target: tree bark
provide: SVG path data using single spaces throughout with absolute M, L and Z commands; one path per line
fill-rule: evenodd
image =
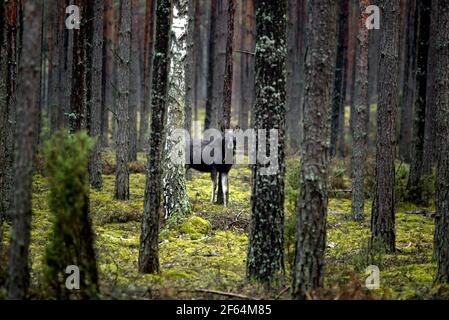
M 119 200 L 129 200 L 129 171 L 128 167 L 129 143 L 129 102 L 130 80 L 130 61 L 131 37 L 132 17 L 131 0 L 123 0 L 120 5 L 119 39 L 118 44 L 116 61 L 117 65 L 118 104 L 117 117 L 116 146 L 116 165 L 115 198 Z
M 73 29 L 73 54 L 72 77 L 70 104 L 71 114 L 69 115 L 70 121 L 70 128 L 73 133 L 87 128 L 87 118 L 86 95 L 86 54 L 87 28 L 84 24 L 86 20 L 82 21 L 79 29 Z M 74 4 L 78 6 L 80 11 L 80 17 L 82 17 L 86 14 L 87 0 L 75 0 Z
M 401 109 L 400 118 L 399 147 L 399 154 L 401 159 L 408 163 L 411 163 L 411 140 L 413 124 L 413 107 L 415 83 L 416 61 L 416 35 L 418 22 L 416 18 L 417 5 L 415 0 L 409 0 L 407 3 L 407 16 L 408 14 L 406 31 L 407 35 L 404 51 L 406 50 L 404 68 L 404 79 L 402 91 Z
M 336 14 L 336 2 L 331 0 L 308 1 L 307 48 L 305 78 L 306 87 L 304 99 L 304 147 L 302 151 L 298 211 L 297 238 L 296 257 L 293 272 L 292 294 L 295 299 L 305 299 L 307 295 L 323 285 L 324 257 L 326 238 L 326 222 L 328 197 L 327 190 L 328 168 L 329 115 L 332 98 L 332 84 L 335 64 L 337 27 Z
M 399 61 L 399 0 L 389 1 L 383 0 L 379 2 L 383 19 L 381 34 L 381 43 L 380 48 L 382 53 L 379 68 L 379 91 L 380 95 L 377 113 L 377 133 L 376 156 L 376 174 L 374 196 L 372 209 L 371 226 L 371 244 L 378 243 L 390 252 L 395 252 L 395 230 L 394 197 L 395 169 L 394 162 L 395 158 L 396 136 L 396 122 L 398 103 Z
M 144 77 L 144 101 L 140 111 L 140 118 L 139 137 L 138 148 L 140 151 L 144 150 L 147 144 L 148 130 L 148 119 L 150 110 L 151 102 L 153 71 L 155 28 L 155 20 L 156 0 L 146 0 L 146 10 L 144 22 L 144 71 L 143 69 Z
M 89 28 L 91 31 L 89 35 L 88 52 L 89 69 L 88 72 L 88 107 L 89 113 L 88 122 L 89 135 L 96 140 L 96 142 L 91 154 L 89 161 L 89 174 L 90 184 L 99 191 L 102 187 L 102 170 L 101 147 L 101 143 L 100 139 L 101 135 L 102 109 L 102 83 L 103 51 L 103 11 L 104 5 L 103 0 L 97 0 L 89 4 Z
M 283 252 L 284 238 L 284 176 L 285 172 L 284 157 L 285 134 L 286 72 L 286 11 L 287 5 L 286 1 L 255 0 L 256 18 L 256 55 L 255 59 L 256 77 L 256 99 L 254 113 L 254 130 L 266 130 L 265 139 L 260 140 L 264 131 L 257 138 L 257 144 L 259 145 L 265 142 L 266 150 L 272 150 L 269 137 L 273 134 L 272 129 L 277 130 L 279 142 L 276 152 L 278 166 L 273 170 L 265 164 L 258 163 L 253 166 L 252 177 L 252 212 L 247 264 L 247 277 L 267 284 L 273 284 L 284 279 L 284 256 Z
M 195 62 L 194 53 L 194 44 L 195 14 L 195 0 L 188 0 L 187 15 L 188 19 L 187 26 L 186 45 L 185 70 L 185 128 L 187 132 L 191 133 L 192 119 L 192 114 L 194 99 L 194 60 Z
M 8 292 L 8 299 L 22 299 L 26 297 L 29 284 L 29 270 L 28 263 L 31 229 L 32 207 L 32 190 L 33 160 L 35 155 L 37 138 L 37 126 L 39 110 L 38 101 L 38 91 L 40 79 L 41 33 L 43 3 L 39 0 L 22 0 L 22 8 L 23 12 L 21 26 L 23 33 L 22 51 L 19 64 L 16 102 L 17 122 L 16 149 L 14 165 L 14 173 L 13 220 L 12 224 L 9 263 Z
M 287 28 L 287 54 L 286 68 L 287 72 L 286 93 L 286 105 L 287 113 L 286 126 L 289 142 L 289 153 L 294 154 L 299 151 L 302 138 L 302 100 L 304 84 L 304 55 L 305 33 L 306 1 L 288 0 L 288 6 L 287 13 L 288 17 Z
M 112 86 L 114 61 L 113 53 L 114 31 L 114 15 L 113 0 L 104 0 L 104 9 L 103 13 L 104 17 L 103 22 L 103 47 L 102 90 L 102 108 L 101 112 L 102 116 L 101 123 L 101 144 L 103 148 L 108 147 L 109 143 L 109 117 L 110 111 L 113 107 L 113 90 Z
M 168 103 L 169 74 L 170 62 L 170 41 L 173 10 L 173 4 L 171 0 L 157 0 L 156 9 L 156 30 L 155 47 L 154 68 L 152 86 L 152 103 L 151 130 L 149 144 L 146 186 L 145 190 L 144 211 L 142 222 L 142 229 L 140 241 L 139 258 L 139 271 L 145 273 L 159 273 L 159 257 L 158 250 L 159 222 L 161 206 L 161 200 L 163 188 L 162 183 L 162 176 L 164 140 L 165 121 Z
M 129 116 L 129 161 L 137 161 L 137 142 L 138 137 L 137 126 L 137 116 L 140 100 L 140 78 L 141 80 L 140 71 L 139 44 L 139 0 L 132 0 L 132 22 L 131 45 L 130 76 Z
M 435 101 L 436 95 L 435 89 L 436 85 L 436 76 L 435 78 L 436 71 L 436 33 L 435 29 L 439 28 L 438 23 L 438 14 L 437 10 L 432 10 L 431 17 L 430 29 L 428 58 L 427 75 L 427 89 L 426 91 L 427 95 L 425 121 L 424 143 L 423 160 L 423 166 L 422 171 L 423 175 L 428 175 L 432 174 L 432 169 L 436 159 L 437 142 L 436 135 L 436 105 Z M 432 0 L 432 8 L 437 6 L 439 0 Z
M 330 149 L 330 156 L 333 157 L 337 156 L 338 144 L 343 142 L 338 140 L 341 138 L 339 132 L 340 125 L 345 121 L 339 118 L 344 117 L 344 107 L 346 96 L 346 81 L 344 81 L 346 76 L 347 56 L 349 24 L 348 25 L 349 2 L 348 0 L 339 0 L 339 13 L 338 32 L 336 66 L 334 78 L 334 85 L 332 101 L 331 120 Z
M 439 154 L 438 155 L 437 178 L 436 212 L 434 245 L 434 256 L 437 263 L 437 267 L 436 282 L 443 283 L 449 283 L 449 182 L 449 70 L 447 67 L 449 64 L 449 29 L 441 27 L 437 29 L 436 42 L 436 78 L 437 78 L 435 91 L 438 116 L 437 117 Z M 449 2 L 439 0 L 437 8 L 433 7 L 438 13 L 438 26 L 447 26 L 449 23 Z
M 369 100 L 367 84 L 368 84 L 368 60 L 369 56 L 368 41 L 368 30 L 365 26 L 365 22 L 369 16 L 364 12 L 369 5 L 369 0 L 360 0 L 360 13 L 358 33 L 357 59 L 356 69 L 354 107 L 355 107 L 354 118 L 354 123 L 352 155 L 353 170 L 352 187 L 352 217 L 356 220 L 364 220 L 364 212 L 365 190 L 364 186 L 365 170 L 365 166 L 368 149 L 368 142 Z
M 242 1 L 242 30 L 240 59 L 241 77 L 240 83 L 241 85 L 240 91 L 241 103 L 239 111 L 238 122 L 241 129 L 246 130 L 249 124 L 249 114 L 252 113 L 255 97 L 255 88 L 254 83 L 255 79 L 254 68 L 254 56 L 255 44 L 254 39 L 255 35 L 254 16 L 254 0 Z
M 13 201 L 14 161 L 14 144 L 16 120 L 16 107 L 14 101 L 16 91 L 17 69 L 17 1 L 16 0 L 0 4 L 0 257 L 2 253 L 3 235 L 3 224 L 6 219 L 11 217 L 11 208 Z
M 427 82 L 428 74 L 427 70 L 428 64 L 429 40 L 430 33 L 431 11 L 431 6 L 430 1 L 422 1 L 418 3 L 418 19 L 419 23 L 417 37 L 418 37 L 417 56 L 416 85 L 416 94 L 414 106 L 414 113 L 412 145 L 412 158 L 408 183 L 407 188 L 407 199 L 415 203 L 421 203 L 423 200 L 421 180 L 423 175 L 424 144 L 424 140 L 426 121 L 427 95 Z

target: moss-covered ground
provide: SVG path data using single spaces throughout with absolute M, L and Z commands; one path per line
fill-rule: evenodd
M 131 201 L 124 202 L 113 200 L 114 176 L 110 169 L 113 165 L 113 155 L 110 151 L 105 153 L 105 164 L 104 187 L 102 191 L 91 191 L 91 215 L 94 226 L 100 274 L 102 297 L 107 299 L 194 298 L 230 298 L 210 291 L 226 292 L 256 298 L 289 299 L 290 272 L 294 254 L 294 222 L 298 160 L 289 160 L 287 168 L 285 213 L 286 217 L 286 277 L 284 286 L 267 290 L 255 284 L 248 283 L 245 277 L 245 261 L 247 253 L 251 190 L 250 183 L 250 170 L 247 166 L 237 167 L 231 171 L 229 208 L 210 204 L 210 175 L 192 172 L 192 177 L 188 182 L 188 191 L 192 209 L 191 217 L 177 224 L 162 224 L 160 236 L 160 255 L 161 273 L 157 275 L 142 275 L 137 270 L 137 265 L 141 215 L 143 210 L 145 176 L 143 172 L 145 157 L 141 154 L 137 163 L 132 164 L 132 173 L 130 177 Z M 398 252 L 394 255 L 379 253 L 371 254 L 367 249 L 370 234 L 369 227 L 371 202 L 367 200 L 365 221 L 360 223 L 350 220 L 351 203 L 350 194 L 344 191 L 351 188 L 341 164 L 333 164 L 331 175 L 327 239 L 325 289 L 316 297 L 334 299 L 368 298 L 381 299 L 423 299 L 447 296 L 446 289 L 432 285 L 436 267 L 432 261 L 433 220 L 431 215 L 418 213 L 434 211 L 431 204 L 426 208 L 418 208 L 410 204 L 398 203 L 396 219 L 397 243 Z M 33 186 L 33 215 L 31 252 L 32 292 L 35 298 L 45 298 L 45 289 L 42 283 L 43 257 L 50 227 L 47 199 L 49 191 L 46 179 L 43 175 L 35 175 Z M 380 268 L 380 289 L 371 291 L 365 289 L 365 268 L 372 263 Z

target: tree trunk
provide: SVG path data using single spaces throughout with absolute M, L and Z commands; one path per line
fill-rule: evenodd
M 89 135 L 96 140 L 96 142 L 89 160 L 89 172 L 90 184 L 99 191 L 102 187 L 102 171 L 101 148 L 101 143 L 100 139 L 101 135 L 102 107 L 102 77 L 103 55 L 103 0 L 95 0 L 93 4 L 89 3 L 89 28 L 91 31 L 89 35 L 88 52 L 88 59 L 90 67 L 88 71 L 88 105 L 89 115 L 88 122 Z
M 368 82 L 369 100 L 369 104 L 377 103 L 378 91 L 378 78 L 379 70 L 380 48 L 380 42 L 381 30 L 373 29 L 369 31 L 369 78 Z M 373 5 L 378 5 L 380 0 L 372 0 L 370 4 Z
M 344 116 L 344 107 L 346 95 L 346 81 L 344 81 L 346 76 L 347 54 L 347 47 L 349 26 L 348 24 L 349 0 L 339 0 L 339 13 L 338 32 L 336 66 L 334 78 L 334 86 L 332 99 L 331 122 L 330 145 L 330 156 L 334 158 L 337 154 L 337 148 L 339 143 L 343 143 L 339 139 L 339 129 L 342 122 L 340 118 Z
M 186 46 L 185 69 L 185 128 L 187 132 L 191 133 L 192 119 L 192 114 L 194 99 L 194 60 L 195 62 L 194 53 L 194 43 L 195 11 L 195 0 L 188 0 L 187 14 L 188 20 L 187 25 Z
M 152 90 L 154 49 L 155 27 L 155 20 L 156 0 L 146 0 L 146 10 L 144 22 L 144 71 L 143 69 L 144 77 L 144 103 L 141 107 L 140 114 L 140 119 L 138 150 L 143 151 L 147 145 L 148 125 L 148 120 L 151 104 L 151 96 Z
M 380 5 L 383 19 L 381 35 L 381 44 L 380 48 L 382 53 L 379 68 L 379 91 L 380 95 L 377 113 L 377 133 L 376 156 L 376 174 L 374 196 L 371 221 L 371 244 L 378 243 L 390 252 L 395 252 L 395 216 L 394 212 L 395 156 L 396 121 L 398 104 L 399 61 L 399 0 L 389 1 L 385 0 L 381 0 Z
M 399 154 L 401 159 L 408 163 L 411 163 L 411 140 L 413 124 L 413 107 L 415 82 L 416 50 L 416 34 L 418 22 L 416 19 L 416 13 L 417 7 L 416 0 L 409 0 L 407 3 L 407 27 L 406 31 L 407 35 L 404 51 L 406 51 L 404 69 L 404 79 L 402 91 L 401 109 L 400 118 L 399 147 Z
M 297 299 L 305 299 L 307 295 L 323 285 L 324 255 L 326 239 L 327 193 L 328 163 L 329 115 L 332 98 L 332 84 L 335 63 L 337 27 L 336 14 L 336 2 L 331 0 L 320 0 L 308 2 L 307 51 L 306 58 L 305 83 L 307 83 L 304 99 L 304 147 L 301 158 L 300 189 L 298 207 L 297 242 L 295 263 L 293 271 L 293 280 L 292 289 L 293 297 Z
M 284 237 L 284 179 L 285 167 L 284 163 L 286 83 L 286 16 L 287 1 L 255 0 L 256 18 L 256 55 L 255 59 L 256 77 L 256 99 L 254 113 L 254 126 L 256 131 L 265 129 L 267 133 L 260 131 L 256 141 L 259 147 L 265 142 L 266 151 L 276 147 L 269 144 L 275 129 L 278 135 L 279 145 L 275 151 L 279 166 L 273 170 L 265 164 L 258 163 L 253 166 L 252 179 L 252 212 L 247 264 L 247 277 L 268 284 L 274 284 L 278 281 L 282 281 L 284 274 L 284 257 L 283 253 Z M 261 137 L 264 133 L 265 141 Z
M 140 71 L 139 44 L 139 0 L 132 0 L 132 22 L 131 45 L 130 75 L 130 85 L 129 108 L 129 161 L 137 161 L 137 134 L 138 136 L 137 127 L 137 115 L 140 99 L 140 78 L 141 80 Z
M 184 105 L 180 103 L 178 97 L 185 94 L 183 86 L 184 82 L 184 67 L 182 62 L 185 41 L 182 36 L 175 39 L 171 52 L 172 60 L 172 67 L 170 75 L 170 93 L 167 116 L 167 132 L 164 150 L 165 154 L 164 159 L 164 170 L 163 174 L 164 190 L 164 197 L 165 219 L 169 218 L 175 221 L 180 221 L 189 214 L 190 209 L 189 200 L 186 187 L 186 174 L 185 165 L 179 162 L 179 159 L 184 159 L 185 146 L 182 144 L 187 142 L 183 138 L 178 136 L 180 129 L 184 128 Z
M 355 220 L 364 220 L 364 212 L 365 190 L 364 186 L 365 170 L 365 166 L 368 149 L 368 141 L 369 101 L 367 83 L 368 85 L 368 60 L 369 56 L 368 43 L 368 30 L 365 25 L 368 15 L 364 12 L 369 5 L 369 0 L 360 0 L 360 13 L 358 33 L 357 60 L 356 69 L 354 107 L 355 107 L 354 118 L 353 145 L 352 150 L 353 175 L 352 184 L 352 215 Z
M 253 108 L 255 96 L 254 77 L 254 52 L 255 48 L 254 35 L 255 30 L 254 23 L 254 0 L 242 1 L 242 30 L 240 59 L 240 69 L 241 74 L 240 85 L 240 92 L 241 102 L 239 111 L 238 122 L 241 129 L 246 130 L 249 124 L 249 115 Z
M 287 30 L 287 55 L 286 68 L 287 72 L 286 93 L 286 105 L 287 113 L 286 126 L 289 142 L 289 153 L 294 154 L 299 151 L 302 138 L 302 101 L 304 82 L 304 67 L 305 21 L 306 1 L 288 0 L 288 6 L 287 13 L 288 17 Z
M 407 196 L 408 200 L 418 204 L 424 201 L 422 193 L 422 189 L 421 180 L 423 175 L 424 143 L 424 138 L 426 122 L 427 95 L 428 61 L 429 42 L 431 15 L 431 6 L 430 1 L 423 1 L 418 3 L 418 19 L 419 23 L 417 37 L 418 35 L 417 58 L 416 83 L 416 95 L 414 107 L 413 135 L 412 146 L 412 158 L 408 183 L 407 188 Z
M 170 44 L 172 17 L 172 10 L 173 4 L 171 0 L 157 0 L 156 11 L 156 30 L 155 47 L 154 68 L 152 86 L 152 105 L 151 130 L 149 143 L 147 173 L 144 206 L 144 212 L 142 220 L 142 231 L 140 240 L 139 259 L 139 271 L 145 273 L 159 273 L 159 256 L 158 252 L 159 222 L 161 206 L 162 188 L 162 176 L 164 140 L 165 121 L 168 103 L 169 74 L 170 62 Z
M 73 133 L 87 128 L 87 118 L 86 95 L 86 55 L 87 27 L 82 22 L 79 29 L 73 29 L 73 55 L 71 95 L 70 102 L 71 114 L 69 115 L 70 121 L 70 128 Z M 86 13 L 87 0 L 75 0 L 74 4 L 78 6 L 80 11 L 80 17 L 83 17 Z
M 437 267 L 436 282 L 445 283 L 449 283 L 449 183 L 449 83 L 449 70 L 447 67 L 449 64 L 449 29 L 444 27 L 437 28 L 436 43 L 436 59 L 437 65 L 435 69 L 437 78 L 435 91 L 438 116 L 437 115 L 439 153 L 438 157 L 437 180 L 436 211 L 434 246 L 434 256 L 437 263 Z M 438 12 L 438 26 L 449 26 L 449 2 L 440 0 L 437 7 L 432 8 Z
M 103 13 L 104 17 L 103 32 L 103 54 L 102 85 L 102 108 L 101 112 L 102 116 L 101 125 L 101 143 L 102 147 L 108 147 L 109 143 L 109 118 L 110 110 L 113 106 L 113 88 L 112 88 L 114 60 L 113 53 L 114 31 L 114 15 L 113 0 L 104 0 L 104 9 Z
M 128 120 L 129 112 L 130 71 L 131 26 L 132 25 L 131 0 L 125 0 L 121 2 L 120 7 L 119 38 L 117 52 L 118 55 L 116 59 L 117 67 L 118 103 L 116 137 L 116 167 L 115 198 L 119 200 L 129 200 L 129 172 L 128 168 L 129 142 L 129 124 Z
M 14 103 L 14 99 L 16 91 L 17 67 L 17 0 L 0 4 L 0 256 L 2 255 L 3 233 L 3 226 L 4 220 L 11 217 L 11 208 L 13 201 L 14 161 L 14 144 L 16 120 L 16 107 Z
M 217 0 L 215 3 L 211 4 L 211 26 L 210 30 L 211 34 L 211 44 L 209 50 L 209 84 L 211 87 L 211 91 L 206 102 L 206 108 L 205 129 L 213 128 L 214 129 L 220 129 L 221 116 L 226 113 L 222 108 L 224 104 L 224 97 L 227 92 L 225 92 L 224 82 L 226 66 L 227 39 L 229 36 L 227 27 L 229 18 L 228 13 L 229 0 Z M 232 94 L 232 86 L 229 90 Z
M 422 171 L 423 175 L 430 175 L 432 172 L 433 165 L 436 159 L 436 151 L 437 147 L 436 140 L 436 105 L 435 100 L 436 94 L 435 90 L 436 82 L 436 76 L 435 78 L 436 71 L 436 32 L 432 31 L 440 27 L 437 25 L 438 18 L 438 14 L 437 10 L 432 10 L 430 28 L 431 32 L 429 38 L 428 64 L 427 69 L 427 98 L 425 120 L 424 146 L 423 157 L 423 166 Z M 438 6 L 438 0 L 432 0 L 432 8 Z
M 22 299 L 26 297 L 29 284 L 29 270 L 28 263 L 31 229 L 32 207 L 32 190 L 33 160 L 35 155 L 37 138 L 37 126 L 39 110 L 38 102 L 38 91 L 40 79 L 40 72 L 42 9 L 42 1 L 36 0 L 22 0 L 22 8 L 23 12 L 21 26 L 23 33 L 23 40 L 18 73 L 16 102 L 17 122 L 16 149 L 14 165 L 14 181 L 13 220 L 11 232 L 10 255 L 9 260 L 8 299 Z
M 65 17 L 65 7 L 61 1 L 52 1 L 49 3 L 48 16 L 48 59 L 49 63 L 48 78 L 48 107 L 49 111 L 48 115 L 49 119 L 50 131 L 53 133 L 58 130 L 63 126 L 64 112 L 63 106 L 60 100 L 60 91 L 59 93 L 61 68 L 60 63 L 61 50 L 63 50 L 63 36 L 65 24 L 62 21 L 61 16 Z

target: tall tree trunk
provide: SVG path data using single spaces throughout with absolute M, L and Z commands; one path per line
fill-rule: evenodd
M 324 257 L 326 238 L 326 223 L 328 196 L 327 192 L 328 164 L 329 115 L 332 98 L 332 83 L 335 64 L 337 27 L 336 14 L 336 2 L 331 0 L 308 1 L 307 46 L 305 80 L 307 84 L 304 99 L 304 146 L 301 159 L 300 188 L 298 207 L 297 242 L 292 289 L 293 297 L 297 299 L 305 299 L 307 295 L 323 285 Z
M 348 26 L 349 0 L 339 0 L 339 13 L 338 32 L 336 65 L 334 79 L 334 85 L 332 101 L 331 120 L 330 147 L 330 156 L 332 157 L 336 156 L 337 152 L 338 143 L 343 143 L 339 141 L 339 128 L 342 122 L 340 118 L 344 116 L 344 106 L 346 95 L 346 81 L 344 81 L 346 76 L 347 54 L 347 48 L 349 25 Z
M 104 17 L 103 32 L 103 58 L 102 65 L 103 63 L 102 74 L 102 108 L 101 112 L 102 116 L 101 125 L 101 143 L 102 147 L 107 147 L 109 144 L 109 118 L 110 110 L 113 106 L 113 88 L 112 88 L 114 60 L 113 53 L 114 31 L 114 15 L 113 0 L 104 0 L 104 9 L 103 13 Z
M 79 29 L 73 29 L 73 54 L 72 77 L 70 104 L 71 114 L 69 115 L 70 121 L 70 128 L 73 133 L 87 128 L 87 119 L 86 94 L 86 53 L 87 29 L 85 24 L 86 20 L 82 20 L 81 24 Z M 86 13 L 87 0 L 75 0 L 74 4 L 78 6 L 80 11 L 80 17 L 83 17 Z
M 219 116 L 218 126 L 224 135 L 226 130 L 230 129 L 231 123 L 232 90 L 233 88 L 233 77 L 234 37 L 234 20 L 235 16 L 236 0 L 228 0 L 227 13 L 227 31 L 225 53 L 225 68 L 224 72 L 223 95 L 222 108 L 220 108 L 222 112 Z M 224 195 L 223 192 L 223 184 L 219 183 L 217 198 L 217 203 L 227 205 L 228 194 Z M 220 172 L 219 177 L 219 181 L 222 182 L 222 175 Z M 226 187 L 226 193 L 229 191 L 228 187 Z
M 175 38 L 177 36 L 173 34 L 174 39 L 171 50 L 172 66 L 170 76 L 170 89 L 167 119 L 166 139 L 164 149 L 165 154 L 164 159 L 163 181 L 164 183 L 164 198 L 165 218 L 169 218 L 175 221 L 179 221 L 186 217 L 190 210 L 189 200 L 186 187 L 186 172 L 184 163 L 180 163 L 179 159 L 184 159 L 185 146 L 183 143 L 188 142 L 184 138 L 179 136 L 179 130 L 184 128 L 184 105 L 178 101 L 178 96 L 184 95 L 184 67 L 182 59 L 185 40 L 181 37 Z
M 88 52 L 89 54 L 88 59 L 90 67 L 88 73 L 88 96 L 89 124 L 88 122 L 89 135 L 94 138 L 96 142 L 89 160 L 89 176 L 91 185 L 99 191 L 102 187 L 102 171 L 101 148 L 101 143 L 100 139 L 101 135 L 102 109 L 102 83 L 103 51 L 103 18 L 104 0 L 95 0 L 93 4 L 89 4 L 90 8 L 89 13 L 89 28 L 91 31 L 89 35 Z
M 357 53 L 357 58 L 355 84 L 355 91 L 354 104 L 355 108 L 354 117 L 353 145 L 352 150 L 353 175 L 352 186 L 352 215 L 355 220 L 364 220 L 364 212 L 365 190 L 364 186 L 365 170 L 365 165 L 368 148 L 367 147 L 368 142 L 369 100 L 367 84 L 368 84 L 368 60 L 369 56 L 368 41 L 368 29 L 364 26 L 368 16 L 365 11 L 369 4 L 369 0 L 360 0 L 360 11 Z
M 436 28 L 436 59 L 437 65 L 435 69 L 437 78 L 435 91 L 438 116 L 437 115 L 439 153 L 438 158 L 437 181 L 436 212 L 434 246 L 434 256 L 437 263 L 437 267 L 436 282 L 445 283 L 449 283 L 449 183 L 449 83 L 449 70 L 447 67 L 449 64 L 449 29 L 445 27 Z M 432 8 L 438 12 L 438 26 L 449 26 L 449 1 L 438 0 L 438 8 L 434 7 Z
M 187 14 L 188 20 L 187 25 L 186 46 L 185 69 L 185 112 L 185 128 L 187 132 L 191 133 L 192 119 L 192 114 L 194 99 L 194 63 L 195 59 L 194 54 L 194 38 L 195 16 L 195 0 L 188 0 Z M 210 86 L 210 83 L 207 85 Z
M 255 35 L 254 16 L 254 0 L 242 1 L 242 30 L 240 60 L 241 77 L 240 82 L 240 92 L 241 102 L 238 119 L 240 128 L 243 130 L 247 130 L 249 123 L 249 115 L 253 108 L 255 96 L 254 77 L 254 56 L 255 44 L 254 39 Z
M 380 41 L 381 31 L 377 29 L 373 29 L 369 31 L 369 78 L 368 82 L 369 100 L 369 104 L 377 103 L 378 91 L 378 82 L 380 51 Z M 372 0 L 370 4 L 373 5 L 378 5 L 380 0 Z
M 22 299 L 26 297 L 29 284 L 29 268 L 28 263 L 31 229 L 32 207 L 32 190 L 33 160 L 35 155 L 37 138 L 37 126 L 39 110 L 38 102 L 38 91 L 40 79 L 40 62 L 41 50 L 42 0 L 22 0 L 22 8 L 23 12 L 21 26 L 23 33 L 23 40 L 18 72 L 16 104 L 17 119 L 21 120 L 17 122 L 16 131 L 16 149 L 14 165 L 14 181 L 13 220 L 11 232 L 10 254 L 9 258 L 8 299 Z
M 375 186 L 371 220 L 371 244 L 380 242 L 382 246 L 385 246 L 386 250 L 391 252 L 395 252 L 395 216 L 394 212 L 395 154 L 396 121 L 398 105 L 399 60 L 399 0 L 389 1 L 385 0 L 381 0 L 380 5 L 383 19 L 381 35 L 381 56 L 379 68 L 379 92 L 380 94 L 377 115 L 376 171 Z
M 61 51 L 63 47 L 63 35 L 65 24 L 61 20 L 61 16 L 65 17 L 65 7 L 61 1 L 52 1 L 49 3 L 48 32 L 48 58 L 49 62 L 48 77 L 48 107 L 49 111 L 48 115 L 49 119 L 50 131 L 53 133 L 63 126 L 64 109 L 60 99 L 60 94 L 59 89 L 60 85 L 60 78 L 61 70 L 60 61 Z
M 416 0 L 409 0 L 407 3 L 407 23 L 406 32 L 407 34 L 404 51 L 406 51 L 405 55 L 404 72 L 404 79 L 402 91 L 399 139 L 399 157 L 408 163 L 410 163 L 411 158 L 411 149 L 410 151 L 413 122 L 413 105 L 414 97 L 415 77 L 416 55 L 416 34 L 418 22 L 416 19 L 416 15 L 417 7 Z
M 59 64 L 60 66 L 59 83 L 61 84 L 59 87 L 59 100 L 61 104 L 61 111 L 63 114 L 63 118 L 62 122 L 64 127 L 70 127 L 70 116 L 72 112 L 71 107 L 72 88 L 73 72 L 73 56 L 74 34 L 73 30 L 71 30 L 65 27 L 66 14 L 62 14 L 59 19 L 61 19 L 59 23 L 63 25 L 63 31 L 61 34 L 61 42 L 63 46 L 60 51 L 60 60 Z M 70 0 L 66 0 L 63 10 L 73 2 Z
M 430 1 L 420 1 L 418 4 L 418 34 L 417 59 L 416 82 L 416 96 L 414 106 L 413 136 L 412 145 L 412 158 L 408 183 L 407 188 L 407 197 L 409 201 L 419 203 L 423 201 L 421 179 L 423 174 L 424 144 L 424 138 L 426 122 L 427 94 L 427 82 L 428 74 L 427 70 L 428 64 L 429 40 L 430 33 L 431 11 L 431 5 Z
M 255 59 L 256 77 L 256 102 L 254 112 L 254 125 L 256 132 L 260 130 L 257 140 L 258 150 L 264 142 L 267 150 L 274 151 L 278 160 L 278 166 L 273 170 L 265 164 L 258 163 L 253 166 L 252 179 L 252 211 L 250 235 L 247 263 L 247 278 L 270 284 L 282 280 L 284 273 L 284 256 L 283 252 L 284 238 L 284 212 L 283 208 L 284 200 L 284 179 L 285 167 L 284 163 L 286 83 L 286 11 L 287 5 L 286 1 L 255 0 L 256 18 L 256 55 Z M 272 136 L 277 131 L 279 142 L 277 149 L 270 145 Z M 265 139 L 261 139 L 263 132 L 262 130 L 266 130 Z
M 14 161 L 16 114 L 16 107 L 14 100 L 16 91 L 17 69 L 17 54 L 18 50 L 17 43 L 17 0 L 0 4 L 0 256 L 2 255 L 3 233 L 3 224 L 6 218 L 11 217 L 11 207 L 13 203 Z
M 129 171 L 128 167 L 129 143 L 129 124 L 128 120 L 129 112 L 130 71 L 131 28 L 132 26 L 131 0 L 123 0 L 120 5 L 119 39 L 118 43 L 116 63 L 117 69 L 118 101 L 117 119 L 116 138 L 116 165 L 115 198 L 119 200 L 129 200 Z
M 287 19 L 288 17 L 287 30 L 287 55 L 286 68 L 287 72 L 286 93 L 286 111 L 287 109 L 286 127 L 289 143 L 289 153 L 294 154 L 299 151 L 302 138 L 302 132 L 301 128 L 302 118 L 302 103 L 304 76 L 304 67 L 305 21 L 306 1 L 288 0 Z
M 206 102 L 206 108 L 205 129 L 213 128 L 214 129 L 220 129 L 221 116 L 226 112 L 222 109 L 226 92 L 225 93 L 224 81 L 226 69 L 226 63 L 227 39 L 229 36 L 227 27 L 229 18 L 228 13 L 229 0 L 218 0 L 211 4 L 211 16 L 210 26 L 211 37 L 211 44 L 209 50 L 209 73 L 209 84 L 211 87 L 211 91 Z M 232 94 L 232 86 L 229 90 Z M 216 12 L 212 12 L 213 8 Z
M 159 227 L 159 222 L 161 206 L 161 200 L 163 188 L 162 183 L 162 176 L 164 140 L 165 121 L 168 103 L 169 74 L 170 62 L 170 43 L 173 8 L 173 4 L 171 0 L 156 0 L 156 32 L 155 45 L 154 68 L 152 86 L 152 103 L 151 130 L 149 142 L 147 173 L 144 204 L 144 211 L 142 221 L 142 229 L 140 241 L 139 256 L 139 271 L 145 273 L 159 273 L 159 256 L 158 249 Z
M 130 75 L 130 85 L 129 108 L 129 161 L 137 161 L 137 141 L 138 137 L 137 126 L 137 114 L 140 101 L 140 78 L 141 80 L 140 71 L 139 44 L 139 0 L 132 0 L 132 22 L 131 45 Z
M 428 64 L 427 69 L 427 98 L 426 105 L 425 124 L 424 141 L 423 162 L 422 175 L 429 175 L 432 173 L 432 169 L 436 159 L 436 151 L 437 147 L 436 140 L 436 105 L 435 101 L 436 95 L 435 89 L 436 83 L 436 68 L 436 32 L 431 32 L 429 38 Z M 440 27 L 437 25 L 438 20 L 438 14 L 437 10 L 432 10 L 430 28 L 430 30 L 435 30 Z M 432 0 L 432 8 L 437 6 L 439 0 Z
M 147 144 L 148 124 L 148 120 L 151 104 L 151 96 L 152 90 L 154 49 L 155 27 L 155 20 L 156 0 L 146 0 L 146 11 L 144 21 L 144 67 L 143 71 L 144 75 L 144 101 L 140 111 L 140 119 L 139 136 L 138 149 L 142 151 Z

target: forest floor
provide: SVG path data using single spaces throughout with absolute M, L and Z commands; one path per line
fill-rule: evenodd
M 131 199 L 126 202 L 114 200 L 113 152 L 108 151 L 105 155 L 104 187 L 102 191 L 91 191 L 91 214 L 94 226 L 100 275 L 102 299 L 138 299 L 205 298 L 220 299 L 244 297 L 257 298 L 288 299 L 291 269 L 294 253 L 295 206 L 297 194 L 298 159 L 287 161 L 285 216 L 286 221 L 285 244 L 285 256 L 286 274 L 284 285 L 267 290 L 247 281 L 245 277 L 245 262 L 247 252 L 251 194 L 250 177 L 251 173 L 249 167 L 239 167 L 230 171 L 230 204 L 228 208 L 210 204 L 210 175 L 193 172 L 187 186 L 192 210 L 191 216 L 177 225 L 162 225 L 160 235 L 160 257 L 161 273 L 157 275 L 142 275 L 137 270 L 141 215 L 143 210 L 145 180 L 144 169 L 145 157 L 140 153 L 138 162 L 131 164 L 130 189 Z M 325 290 L 316 294 L 319 299 L 425 299 L 448 296 L 445 288 L 432 286 L 436 267 L 432 262 L 433 225 L 432 206 L 420 208 L 404 203 L 398 205 L 396 217 L 397 245 L 398 251 L 395 255 L 380 253 L 370 254 L 367 247 L 370 234 L 369 227 L 371 202 L 367 201 L 365 209 L 366 215 L 364 222 L 355 222 L 350 219 L 351 201 L 349 180 L 339 168 L 344 166 L 335 163 L 331 175 L 326 257 Z M 36 299 L 46 297 L 42 279 L 43 259 L 51 225 L 47 199 L 49 192 L 46 178 L 36 174 L 33 185 L 33 216 L 31 250 L 32 272 L 32 292 Z M 371 264 L 380 268 L 380 289 L 372 290 L 365 289 L 366 269 Z

